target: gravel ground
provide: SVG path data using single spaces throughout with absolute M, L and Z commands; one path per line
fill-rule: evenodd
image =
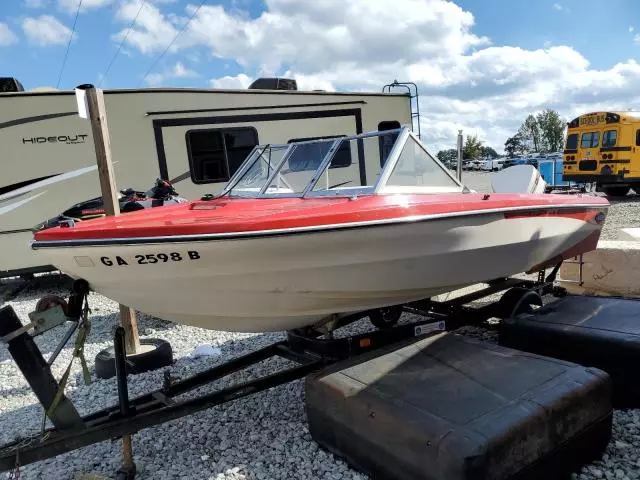
M 366 479 L 341 460 L 322 450 L 311 438 L 307 428 L 303 397 L 303 386 L 301 380 L 139 432 L 133 436 L 134 453 L 140 479 Z M 243 334 L 211 331 L 173 324 L 138 314 L 140 336 L 168 339 L 173 347 L 175 362 L 169 369 L 173 377 L 183 377 L 284 338 L 283 333 L 263 334 Z M 92 328 L 84 351 L 92 373 L 92 385 L 84 386 L 79 362 L 75 362 L 66 392 L 82 415 L 117 403 L 115 380 L 98 380 L 93 371 L 93 359 L 98 352 L 112 344 L 113 331 L 118 321 L 118 307 L 116 303 L 94 293 L 90 296 Z M 21 435 L 38 433 L 44 413 L 4 346 L 0 344 L 0 445 Z M 583 480 L 600 478 L 615 479 L 640 479 L 640 410 L 618 410 L 614 417 L 614 436 L 603 458 L 586 467 L 573 478 Z M 121 464 L 120 443 L 107 441 L 20 468 L 21 479 L 67 479 L 81 473 L 94 473 L 111 477 Z M 40 276 L 25 289 L 20 282 L 6 281 L 0 285 L 0 296 L 14 291 L 10 302 L 24 323 L 39 298 L 48 293 L 67 295 L 69 282 L 56 274 Z M 608 221 L 612 225 L 608 234 L 615 238 L 614 228 L 638 225 L 637 198 L 614 202 Z M 130 384 L 130 393 L 133 397 L 161 386 L 163 371 L 138 374 Z M 221 386 L 267 373 L 287 364 L 283 359 L 263 362 L 216 385 Z M 38 337 L 37 342 L 46 359 L 56 346 L 62 333 L 59 328 Z M 489 191 L 488 174 L 465 172 L 463 180 L 478 191 Z M 196 345 L 208 344 L 221 349 L 222 355 L 214 358 L 191 358 L 190 354 Z M 495 333 L 479 328 L 465 327 L 458 332 L 488 341 L 495 341 Z M 54 364 L 53 373 L 59 379 L 71 358 L 71 348 L 66 348 Z M 349 328 L 354 332 L 370 328 L 365 319 Z M 412 319 L 406 314 L 403 321 Z

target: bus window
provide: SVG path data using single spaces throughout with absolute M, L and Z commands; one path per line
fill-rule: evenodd
M 598 146 L 599 142 L 599 132 L 589 132 L 582 134 L 581 142 L 581 148 L 594 148 Z
M 566 149 L 570 150 L 574 150 L 577 149 L 578 141 L 578 135 L 579 134 L 576 133 L 568 135 L 566 143 Z
M 636 146 L 640 146 L 640 130 L 639 128 L 636 132 Z
M 615 130 L 608 130 L 610 131 L 605 131 L 603 135 L 602 147 L 613 147 L 616 145 L 617 137 L 617 131 Z

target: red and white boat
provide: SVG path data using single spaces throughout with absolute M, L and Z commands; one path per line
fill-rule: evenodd
M 474 193 L 461 184 L 442 164 L 432 157 L 414 134 L 404 128 L 354 136 L 256 147 L 220 195 L 198 201 L 62 226 L 37 232 L 32 246 L 52 264 L 73 277 L 88 280 L 91 289 L 130 307 L 167 320 L 215 330 L 256 332 L 285 330 L 317 324 L 333 314 L 362 311 L 419 300 L 484 281 L 547 267 L 596 247 L 609 203 L 598 196 L 500 193 Z

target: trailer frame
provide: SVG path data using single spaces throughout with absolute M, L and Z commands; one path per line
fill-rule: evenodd
M 105 440 L 115 439 L 231 401 L 300 379 L 341 360 L 415 338 L 423 338 L 468 325 L 478 324 L 492 317 L 511 316 L 527 307 L 522 301 L 542 305 L 542 295 L 563 296 L 567 291 L 554 285 L 559 263 L 547 277 L 544 271 L 539 272 L 537 281 L 513 277 L 490 280 L 485 288 L 447 301 L 435 301 L 431 298 L 396 306 L 399 311 L 421 315 L 425 320 L 381 328 L 365 333 L 338 338 L 333 335 L 336 330 L 373 314 L 373 310 L 340 317 L 326 325 L 288 331 L 286 339 L 235 358 L 179 381 L 173 381 L 165 369 L 163 385 L 157 390 L 129 399 L 123 327 L 116 328 L 114 339 L 118 404 L 81 417 L 51 373 L 50 365 L 43 357 L 33 338 L 41 331 L 30 334 L 10 305 L 0 308 L 0 340 L 8 344 L 9 351 L 47 413 L 54 427 L 0 446 L 0 471 L 14 471 L 23 465 L 46 459 Z M 177 400 L 180 395 L 201 387 L 258 363 L 276 357 L 294 362 L 293 366 L 285 367 L 274 373 L 184 400 Z M 81 323 L 86 316 L 89 287 L 85 280 L 75 280 L 66 306 L 56 305 L 32 318 L 60 316 L 61 310 L 71 322 Z M 468 306 L 472 302 L 505 290 L 516 293 L 479 307 Z M 133 479 L 135 475 L 135 462 L 119 470 L 116 479 Z

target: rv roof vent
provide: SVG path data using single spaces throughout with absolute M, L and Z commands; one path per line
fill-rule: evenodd
M 256 89 L 279 90 L 297 90 L 297 83 L 295 79 L 277 78 L 258 78 L 247 88 L 252 89 Z
M 10 77 L 0 77 L 0 93 L 13 92 L 20 92 L 24 91 L 24 87 L 17 79 Z

